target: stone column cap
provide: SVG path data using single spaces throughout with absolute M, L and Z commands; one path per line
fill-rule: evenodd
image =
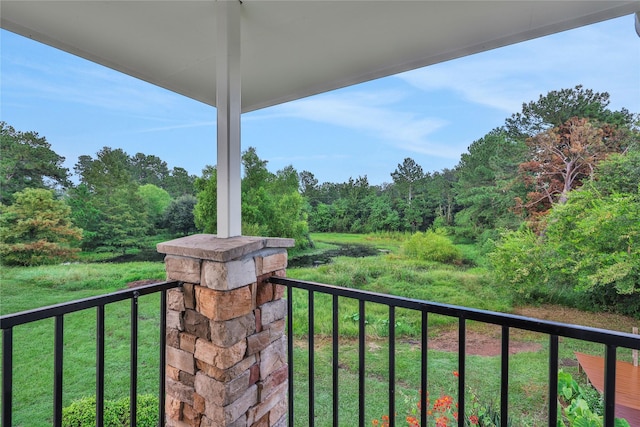
M 245 255 L 266 248 L 287 248 L 295 246 L 295 240 L 290 238 L 259 237 L 251 236 L 242 236 L 226 238 L 220 238 L 215 235 L 209 234 L 196 234 L 157 244 L 157 251 L 162 254 L 195 258 L 205 260 L 210 260 L 220 262 L 225 262 L 243 257 Z

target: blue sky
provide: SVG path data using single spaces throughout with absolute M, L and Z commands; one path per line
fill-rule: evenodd
M 633 15 L 424 68 L 246 114 L 242 118 L 243 149 L 254 146 L 273 172 L 288 165 L 312 172 L 320 182 L 340 182 L 366 175 L 372 185 L 391 181 L 390 174 L 405 157 L 412 157 L 426 172 L 453 168 L 471 143 L 503 123 L 506 118 L 521 109 L 522 104 L 550 91 L 582 85 L 587 88 L 611 94 L 611 109 L 626 108 L 635 113 L 640 113 L 640 37 L 635 33 Z M 170 167 L 179 166 L 198 176 L 205 165 L 216 163 L 215 133 L 215 109 L 14 34 L 0 30 L 1 76 L 0 119 L 20 131 L 35 131 L 46 138 L 54 151 L 66 158 L 65 166 L 72 170 L 80 155 L 94 155 L 104 146 L 123 149 L 130 155 L 140 152 L 160 156 Z

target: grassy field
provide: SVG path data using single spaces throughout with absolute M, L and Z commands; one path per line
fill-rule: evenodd
M 313 235 L 317 247 L 306 254 L 345 244 L 369 244 L 384 250 L 378 256 L 362 258 L 338 258 L 332 263 L 315 268 L 288 269 L 289 277 L 491 310 L 544 316 L 563 315 L 561 320 L 629 331 L 634 320 L 619 316 L 602 316 L 554 307 L 514 307 L 509 290 L 495 285 L 473 245 L 460 245 L 466 259 L 463 267 L 408 260 L 402 256 L 402 234 L 363 235 Z M 122 289 L 129 282 L 146 279 L 164 279 L 163 263 L 136 263 L 118 264 L 79 264 L 31 268 L 3 268 L 0 292 L 0 312 L 4 314 Z M 16 328 L 14 336 L 14 419 L 17 426 L 49 426 L 52 410 L 53 342 L 53 320 L 47 320 Z M 547 337 L 514 332 L 513 341 L 535 344 L 534 349 L 514 354 L 510 360 L 510 406 L 518 426 L 545 425 L 547 359 Z M 65 316 L 65 354 L 64 405 L 95 393 L 95 309 Z M 366 406 L 367 423 L 387 412 L 388 339 L 388 308 L 367 303 Z M 419 337 L 421 332 L 418 314 L 398 309 L 396 321 L 396 373 L 399 387 L 396 396 L 399 419 L 415 405 L 419 388 Z M 340 327 L 340 425 L 351 426 L 357 413 L 357 304 L 341 298 L 339 311 Z M 107 310 L 107 360 L 106 397 L 113 399 L 128 396 L 129 336 L 129 302 L 110 305 Z M 316 424 L 322 426 L 331 426 L 331 299 L 318 294 L 315 299 L 316 318 L 315 368 Z M 139 393 L 157 393 L 159 300 L 157 296 L 144 296 L 140 303 Z M 305 334 L 308 323 L 306 294 L 295 290 L 294 295 L 294 357 L 296 400 L 295 426 L 308 425 L 308 347 Z M 468 384 L 484 403 L 498 404 L 500 357 L 469 354 L 467 360 Z M 455 397 L 457 383 L 451 372 L 457 368 L 457 353 L 440 349 L 429 349 L 429 390 L 432 395 L 451 394 Z M 455 319 L 431 315 L 429 327 L 430 340 L 440 339 L 455 327 Z M 564 339 L 560 347 L 560 360 L 572 360 L 574 350 L 601 352 L 599 347 Z M 479 337 L 497 338 L 496 334 L 485 326 L 469 322 L 469 331 Z M 628 358 L 628 354 L 620 351 L 620 358 Z M 565 367 L 573 373 L 576 367 Z
M 126 263 L 122 264 L 79 264 L 26 268 L 3 268 L 0 295 L 0 313 L 5 314 L 116 291 L 125 288 L 128 282 L 146 279 L 161 279 L 165 277 L 163 263 Z M 53 405 L 53 349 L 54 323 L 52 318 L 14 328 L 14 389 L 13 393 L 14 415 L 14 426 L 49 426 Z M 64 406 L 77 399 L 95 394 L 96 309 L 66 315 L 64 319 L 64 379 L 63 384 Z M 130 304 L 128 300 L 106 306 L 105 367 L 105 398 L 112 399 L 128 396 L 129 384 L 129 372 Z M 139 393 L 158 393 L 159 336 L 159 295 L 140 297 L 139 310 Z

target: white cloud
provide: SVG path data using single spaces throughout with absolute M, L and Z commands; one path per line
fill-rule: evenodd
M 573 87 L 578 84 L 596 91 L 611 93 L 611 108 L 625 107 L 637 111 L 640 106 L 640 51 L 631 16 L 618 19 L 526 42 L 400 74 L 398 78 L 423 91 L 450 90 L 468 101 L 500 110 L 510 114 L 520 110 L 522 103 L 534 100 L 552 90 Z
M 423 116 L 417 113 L 397 110 L 397 106 L 404 98 L 404 93 L 395 90 L 365 91 L 344 90 L 337 93 L 326 94 L 292 102 L 272 108 L 270 116 L 298 118 L 350 129 L 364 133 L 371 137 L 388 143 L 397 147 L 423 153 L 438 154 L 442 152 L 428 137 L 437 130 L 448 124 L 445 120 Z

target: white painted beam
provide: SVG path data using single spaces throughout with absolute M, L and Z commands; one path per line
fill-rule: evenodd
M 241 42 L 240 19 L 241 3 L 236 0 L 220 0 L 215 4 L 218 9 L 216 14 L 217 18 L 216 94 L 217 116 L 217 236 L 223 238 L 241 236 L 241 69 Z

